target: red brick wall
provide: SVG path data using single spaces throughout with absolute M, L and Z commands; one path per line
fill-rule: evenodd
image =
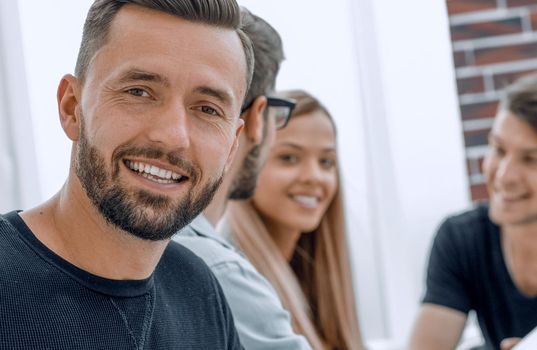
M 481 167 L 483 158 L 486 151 L 487 137 L 496 111 L 499 93 L 504 87 L 523 74 L 537 71 L 537 0 L 447 0 L 453 49 L 454 64 L 456 70 L 457 84 L 466 151 L 468 175 L 470 180 L 472 200 L 482 200 L 487 198 Z

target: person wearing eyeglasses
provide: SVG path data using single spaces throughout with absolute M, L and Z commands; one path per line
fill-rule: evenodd
M 223 214 L 229 199 L 244 199 L 252 196 L 256 187 L 257 177 L 275 137 L 276 129 L 285 127 L 294 107 L 292 100 L 271 96 L 280 64 L 284 57 L 280 36 L 267 22 L 243 8 L 242 15 L 243 30 L 251 39 L 254 51 L 255 63 L 252 82 L 241 112 L 241 117 L 244 121 L 244 128 L 240 138 L 237 152 L 229 170 L 209 206 L 188 226 L 175 236 L 174 240 L 191 250 L 205 261 L 219 281 L 232 312 L 241 343 L 247 350 L 272 350 L 311 349 L 306 339 L 293 331 L 289 312 L 284 309 L 275 290 L 245 257 L 217 234 L 215 227 Z
M 284 305 L 291 313 L 295 331 L 306 336 L 312 347 L 317 350 L 358 350 L 363 348 L 356 311 L 345 232 L 342 193 L 337 160 L 335 124 L 326 108 L 315 98 L 305 91 L 296 90 L 282 93 L 284 97 L 294 99 L 297 103 L 287 128 L 277 131 L 274 145 L 261 172 L 255 193 L 251 199 L 233 202 L 229 204 L 220 229 L 250 260 L 275 288 Z

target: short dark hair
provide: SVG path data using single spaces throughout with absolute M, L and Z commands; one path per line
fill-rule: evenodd
M 505 89 L 500 102 L 500 110 L 509 111 L 515 115 L 515 116 L 529 124 L 536 133 L 537 131 L 537 74 L 525 75 L 517 80 Z
M 224 28 L 233 29 L 237 32 L 242 44 L 245 55 L 247 67 L 246 81 L 248 86 L 251 82 L 254 65 L 254 58 L 253 49 L 249 38 L 241 29 L 240 9 L 235 0 L 95 0 L 88 12 L 84 26 L 81 45 L 79 51 L 75 69 L 75 74 L 79 80 L 83 82 L 92 58 L 100 47 L 106 43 L 111 25 L 115 16 L 122 7 L 127 4 L 133 4 L 170 14 L 187 20 Z
M 248 106 L 257 97 L 263 95 L 267 95 L 273 91 L 275 87 L 276 77 L 279 71 L 280 65 L 284 58 L 282 41 L 277 31 L 269 24 L 261 18 L 253 14 L 242 6 L 241 13 L 242 29 L 251 40 L 254 52 L 255 62 L 252 81 L 246 96 L 243 106 Z

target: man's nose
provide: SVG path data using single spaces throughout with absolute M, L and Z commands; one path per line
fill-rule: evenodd
M 519 161 L 512 156 L 507 156 L 499 161 L 496 177 L 501 183 L 505 185 L 508 184 L 515 183 L 521 179 L 521 171 Z
M 154 114 L 148 122 L 149 133 L 149 137 L 152 142 L 160 143 L 167 148 L 179 149 L 188 148 L 190 145 L 190 123 L 187 111 L 183 103 L 176 101 L 171 101 L 157 110 L 155 116 Z

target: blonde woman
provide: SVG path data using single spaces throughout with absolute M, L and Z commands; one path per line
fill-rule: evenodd
M 277 132 L 276 141 L 268 156 L 267 162 L 259 177 L 256 193 L 250 200 L 232 202 L 228 209 L 226 219 L 222 227 L 223 233 L 244 252 L 255 266 L 272 284 L 277 291 L 284 305 L 291 313 L 295 331 L 305 335 L 314 349 L 346 350 L 363 349 L 356 312 L 346 241 L 342 198 L 337 161 L 335 125 L 329 113 L 314 97 L 303 91 L 287 91 L 282 97 L 295 99 L 296 106 L 288 125 Z

